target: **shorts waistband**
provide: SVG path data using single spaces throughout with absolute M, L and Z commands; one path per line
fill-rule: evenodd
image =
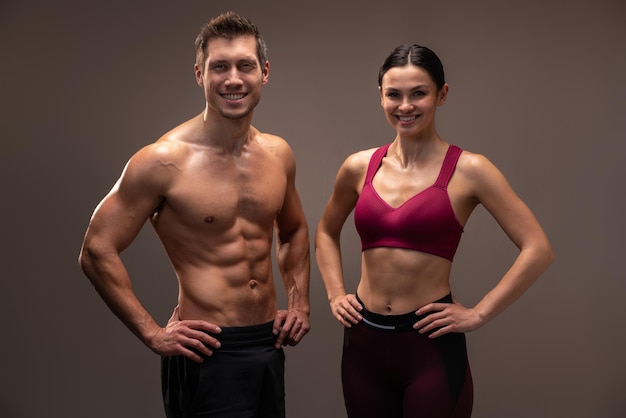
M 413 330 L 413 325 L 421 319 L 425 318 L 429 314 L 423 315 L 416 315 L 414 310 L 405 314 L 393 315 L 384 315 L 372 312 L 367 309 L 362 301 L 356 293 L 356 297 L 358 301 L 363 307 L 363 309 L 360 313 L 363 318 L 363 324 L 372 328 L 389 331 L 406 331 Z M 452 303 L 452 298 L 451 294 L 449 294 L 434 302 L 435 303 Z
M 220 341 L 222 347 L 238 347 L 245 346 L 274 345 L 277 336 L 273 334 L 273 320 L 262 324 L 248 326 L 226 327 L 221 327 L 221 332 L 217 334 L 208 333 Z

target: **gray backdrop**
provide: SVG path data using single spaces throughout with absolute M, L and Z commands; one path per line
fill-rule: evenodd
M 162 417 L 158 357 L 141 344 L 107 309 L 77 266 L 78 250 L 91 212 L 119 175 L 130 154 L 203 109 L 203 95 L 193 79 L 194 40 L 200 26 L 209 18 L 230 8 L 249 17 L 259 26 L 269 45 L 271 73 L 253 124 L 288 139 L 298 160 L 298 182 L 312 235 L 328 196 L 338 167 L 349 153 L 394 139 L 380 108 L 376 82 L 378 68 L 385 56 L 399 43 L 414 42 L 432 47 L 444 62 L 450 87 L 448 102 L 438 112 L 438 128 L 445 140 L 490 157 L 536 214 L 553 241 L 557 257 L 553 266 L 517 304 L 468 338 L 475 385 L 475 418 L 616 418 L 626 416 L 623 375 L 626 371 L 623 300 L 626 288 L 622 266 L 624 225 L 625 75 L 626 8 L 621 0 L 432 1 L 405 0 L 364 2 L 318 1 L 165 1 L 3 0 L 0 6 L 1 95 L 1 232 L 3 273 L 0 282 L 0 314 L 2 318 L 0 409 L 7 418 Z M 287 349 L 287 415 L 298 418 L 344 417 L 339 374 L 342 329 L 331 316 L 319 272 L 313 262 L 311 282 L 312 330 L 299 347 Z M 496 282 L 515 256 L 515 248 L 481 207 L 468 223 L 453 269 L 453 292 L 464 304 L 473 305 Z M 176 282 L 161 245 L 148 227 L 125 255 L 139 297 L 164 325 L 176 301 Z M 359 246 L 350 220 L 343 235 L 347 286 L 353 290 L 359 275 Z

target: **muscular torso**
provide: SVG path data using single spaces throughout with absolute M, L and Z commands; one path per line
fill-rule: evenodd
M 275 288 L 272 275 L 271 252 L 274 222 L 283 204 L 287 182 L 284 164 L 274 150 L 272 140 L 255 131 L 256 135 L 236 155 L 220 152 L 210 147 L 191 144 L 175 144 L 170 158 L 166 152 L 161 164 L 167 168 L 167 185 L 163 198 L 151 219 L 153 226 L 170 258 L 179 281 L 179 302 L 181 319 L 202 319 L 224 326 L 243 326 L 269 321 L 274 317 L 276 309 Z
M 397 315 L 413 311 L 450 293 L 450 285 L 449 280 L 452 264 L 449 260 L 435 255 L 407 249 L 382 247 L 365 250 L 362 254 L 362 273 L 357 292 L 359 296 L 369 310 L 376 313 Z M 393 207 L 397 207 L 434 183 L 441 167 L 442 159 L 420 169 L 404 170 L 384 162 L 374 178 L 373 184 L 380 196 Z M 448 191 L 454 211 L 460 223 L 464 225 L 477 204 L 467 186 L 467 180 L 463 172 L 463 162 L 460 160 L 448 186 Z M 366 166 L 362 168 L 364 181 Z M 360 181 L 358 191 L 362 188 L 363 181 Z M 369 163 L 369 157 L 363 160 Z

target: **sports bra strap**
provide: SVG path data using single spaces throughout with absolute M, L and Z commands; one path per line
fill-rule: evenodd
M 392 143 L 389 143 L 378 148 L 373 154 L 370 160 L 366 174 L 365 184 L 371 183 L 374 176 L 380 166 L 382 160 L 386 154 L 389 147 Z
M 446 190 L 451 177 L 455 169 L 458 160 L 462 152 L 462 149 L 454 145 L 450 145 L 447 151 L 438 177 L 434 185 L 436 187 Z M 371 183 L 373 178 L 379 167 L 391 144 L 389 143 L 378 148 L 373 154 L 370 160 L 367 171 L 365 180 L 365 184 Z
M 440 172 L 437 180 L 434 186 L 446 190 L 451 177 L 455 169 L 458 160 L 462 152 L 461 148 L 454 145 L 450 145 L 448 149 Z

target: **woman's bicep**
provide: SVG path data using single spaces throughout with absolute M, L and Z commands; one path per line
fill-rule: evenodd
M 359 195 L 358 186 L 360 179 L 359 171 L 345 162 L 339 170 L 335 180 L 333 191 L 328 201 L 318 226 L 318 230 L 334 236 L 339 235 L 346 220 L 355 207 Z
M 536 239 L 544 239 L 545 236 L 541 227 L 534 214 L 524 201 L 519 197 L 501 171 L 486 159 L 482 164 L 481 173 L 476 177 L 480 180 L 476 188 L 478 200 L 494 218 L 503 230 L 519 249 Z

